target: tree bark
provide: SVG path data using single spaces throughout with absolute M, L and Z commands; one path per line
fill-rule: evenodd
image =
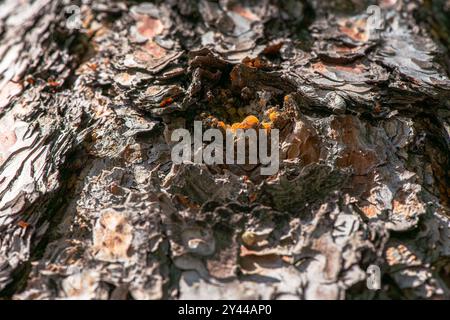
M 381 1 L 280 1 L 176 0 L 145 2 L 30 0 L 0 2 L 0 297 L 18 299 L 331 299 L 450 299 L 450 170 L 450 0 Z M 271 177 L 260 175 L 260 165 L 209 165 L 194 163 L 172 164 L 170 133 L 178 127 L 192 130 L 193 120 L 203 121 L 204 128 L 240 124 L 249 114 L 258 117 L 258 125 L 280 130 L 280 170 Z M 382 274 L 380 291 L 366 288 L 366 269 L 371 265 L 379 266 Z M 76 11 L 66 11 L 71 4 L 80 7 L 80 25 L 76 25 Z M 380 9 L 379 21 L 367 8 Z

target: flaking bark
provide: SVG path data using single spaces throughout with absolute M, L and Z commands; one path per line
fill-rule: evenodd
M 149 3 L 126 1 L 77 1 L 37 0 L 0 2 L 0 297 L 19 299 L 271 299 L 450 298 L 450 185 L 450 77 L 450 0 L 382 1 L 249 1 L 168 0 Z M 240 122 L 248 115 L 254 115 L 280 130 L 280 171 L 272 177 L 260 176 L 259 166 L 235 165 L 171 164 L 170 133 L 180 127 L 191 129 L 194 119 L 203 121 L 205 128 Z M 372 264 L 382 267 L 382 289 L 373 292 L 365 286 L 367 267 Z M 379 4 L 384 24 L 383 30 L 368 32 L 367 6 Z M 81 7 L 82 29 L 67 29 L 66 6 L 75 4 Z

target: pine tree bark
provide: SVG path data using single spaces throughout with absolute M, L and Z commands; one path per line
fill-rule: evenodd
M 37 0 L 0 2 L 0 297 L 18 299 L 287 299 L 321 299 L 450 298 L 450 170 L 450 0 L 382 1 L 279 1 L 175 0 L 146 2 L 93 0 L 75 1 Z M 172 164 L 170 133 L 177 128 L 191 128 L 194 120 L 202 120 L 205 127 L 218 127 L 239 122 L 252 114 L 272 128 L 280 129 L 280 172 L 270 177 L 260 175 L 260 166 L 185 164 Z M 366 270 L 371 264 L 381 267 L 381 290 L 368 290 Z M 367 8 L 380 11 L 379 20 Z

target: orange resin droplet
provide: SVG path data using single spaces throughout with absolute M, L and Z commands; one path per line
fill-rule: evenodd
M 245 129 L 256 127 L 259 123 L 259 122 L 258 118 L 252 115 L 251 115 L 249 116 L 248 116 L 243 120 L 241 124 L 244 128 Z

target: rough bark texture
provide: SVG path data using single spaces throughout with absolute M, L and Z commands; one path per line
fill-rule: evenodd
M 242 1 L 169 0 L 150 3 L 101 1 L 9 0 L 0 3 L 0 297 L 19 299 L 85 298 L 90 299 L 267 299 L 450 298 L 449 146 L 450 142 L 450 1 L 347 1 L 246 0 Z M 202 120 L 206 128 L 241 122 L 247 115 L 254 115 L 271 127 L 280 129 L 281 163 L 279 173 L 271 177 L 261 176 L 259 166 L 208 166 L 197 164 L 172 165 L 170 134 L 174 128 L 192 128 L 192 120 Z M 378 291 L 367 290 L 365 269 L 372 263 L 382 267 L 382 288 Z M 379 4 L 384 22 L 383 30 L 369 32 L 366 9 L 370 4 Z M 82 29 L 68 29 L 64 7 L 75 3 L 81 7 Z

